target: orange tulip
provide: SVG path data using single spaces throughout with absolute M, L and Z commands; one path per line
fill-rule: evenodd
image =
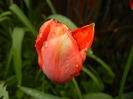
M 40 67 L 45 74 L 46 74 L 48 78 L 55 82 L 59 83 L 63 83 L 71 80 L 73 76 L 78 76 L 80 73 L 81 68 L 86 56 L 86 50 L 90 48 L 93 41 L 94 35 L 94 24 L 87 25 L 83 27 L 74 30 L 70 30 L 67 26 L 52 19 L 43 24 L 40 29 L 36 42 L 35 46 L 38 54 L 38 60 Z
M 129 4 L 132 11 L 133 9 L 133 0 L 129 0 Z

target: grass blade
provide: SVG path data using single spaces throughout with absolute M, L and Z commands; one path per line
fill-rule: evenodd
M 4 12 L 0 14 L 0 18 L 6 16 L 11 15 L 11 12 L 9 11 L 5 11 L 7 12 Z
M 13 43 L 11 50 L 12 48 L 12 52 L 13 58 L 14 67 L 16 74 L 17 80 L 19 85 L 21 85 L 22 77 L 22 66 L 21 51 L 22 43 L 24 36 L 24 32 L 26 31 L 22 28 L 17 27 L 15 28 L 14 28 L 12 36 L 12 45 Z
M 51 10 L 53 14 L 56 14 L 56 11 L 51 1 L 52 0 L 46 0 L 47 3 Z
M 52 15 L 51 15 L 47 18 L 50 19 L 54 19 L 62 23 L 67 25 L 70 29 L 76 29 L 77 27 L 71 20 L 64 16 L 58 14 L 54 14 Z
M 73 78 L 72 80 L 76 89 L 79 99 L 82 99 L 82 95 L 79 87 L 74 77 Z
M 6 84 L 3 82 L 1 83 L 0 84 L 0 99 L 9 99 L 9 97 L 8 93 L 6 89 L 6 86 L 3 86 Z
M 99 92 L 94 92 L 96 93 L 93 92 L 91 93 L 85 94 L 83 97 L 83 99 L 115 99 L 113 97 L 108 94 Z
M 6 16 L 2 17 L 0 17 L 0 23 L 6 20 L 10 20 L 10 18 Z
M 109 64 L 107 64 L 101 59 L 97 56 L 91 53 L 89 52 L 91 51 L 87 51 L 87 56 L 93 59 L 99 63 L 99 65 L 100 63 L 102 67 L 107 71 L 110 76 L 110 77 L 114 78 L 114 74 L 110 67 L 107 65 Z
M 91 78 L 96 84 L 99 88 L 103 88 L 103 86 L 102 82 L 98 81 L 100 80 L 98 79 L 97 78 L 92 72 L 87 69 L 88 68 L 83 67 L 82 70 L 84 72 L 89 76 L 91 77 Z
M 15 4 L 12 4 L 10 7 L 10 9 L 18 18 L 28 29 L 32 32 L 35 37 L 37 34 L 36 30 L 35 29 L 29 20 L 24 14 L 20 8 Z
M 124 87 L 128 73 L 131 67 L 132 66 L 133 66 L 132 64 L 133 60 L 133 45 L 132 47 L 129 54 L 125 67 L 122 78 L 120 86 L 119 94 L 118 99 L 122 99 L 122 95 L 123 93 Z
M 36 99 L 62 99 L 62 98 L 52 95 L 44 93 L 40 91 L 30 88 L 19 86 L 19 89 L 28 95 L 29 95 Z
M 31 8 L 31 0 L 24 0 L 25 3 L 29 11 Z
M 10 69 L 10 65 L 12 58 L 12 56 L 13 52 L 11 47 L 7 60 L 7 62 L 5 70 L 5 75 L 9 74 L 8 73 L 9 67 Z

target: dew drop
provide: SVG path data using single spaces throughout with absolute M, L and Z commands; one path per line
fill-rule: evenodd
M 77 64 L 74 66 L 78 68 L 80 66 Z
M 45 42 L 45 47 L 48 47 L 48 42 Z

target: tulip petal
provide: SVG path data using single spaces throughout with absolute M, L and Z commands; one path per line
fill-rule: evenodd
M 90 48 L 92 44 L 94 37 L 94 23 L 93 23 L 89 25 L 87 25 L 85 26 L 71 31 L 72 34 L 74 39 L 75 39 L 79 47 L 80 52 L 83 60 L 84 61 L 86 57 L 86 50 Z
M 47 42 L 47 46 L 44 45 L 42 49 L 43 60 L 44 62 L 42 69 L 43 71 L 48 77 L 49 78 L 54 81 L 59 83 L 63 83 L 68 81 L 72 79 L 73 76 L 75 76 L 79 75 L 80 69 L 81 71 L 82 64 L 82 60 L 81 55 L 78 49 L 78 45 L 77 47 L 76 43 L 73 43 L 71 34 L 69 33 L 65 33 L 65 34 L 53 39 L 52 39 L 48 41 Z
M 133 9 L 133 0 L 129 0 L 129 4 L 132 11 Z
M 46 22 L 41 26 L 39 33 L 37 37 L 35 46 L 38 53 L 40 53 L 42 47 L 44 42 L 46 41 L 50 30 L 51 25 L 55 23 L 54 22 L 53 20 L 50 20 Z
M 64 34 L 69 31 L 71 30 L 65 25 L 61 23 L 56 22 L 58 21 L 53 21 L 56 23 L 54 24 L 52 24 L 50 29 L 50 33 L 49 33 L 47 41 L 48 40 L 49 40 L 57 37 Z
M 89 25 L 87 25 L 85 26 L 71 31 L 72 34 L 74 38 L 77 42 L 80 50 L 85 49 L 89 49 L 91 47 L 94 37 L 94 23 L 93 23 Z
M 56 21 L 52 19 L 48 21 L 43 24 L 40 29 L 39 34 L 37 38 L 35 46 L 39 56 L 38 61 L 41 68 L 43 63 L 42 59 L 42 55 L 40 54 L 41 52 L 42 47 L 45 42 L 46 45 L 46 40 L 49 40 L 53 38 L 58 37 L 58 36 L 63 34 L 67 32 L 68 31 L 70 31 L 67 26 L 61 23 L 59 23 Z
M 54 20 L 50 20 L 46 22 L 41 26 L 39 33 L 37 37 L 35 46 L 38 54 L 38 62 L 41 69 L 43 64 L 42 58 L 42 55 L 40 54 L 42 46 L 43 46 L 43 44 L 47 39 L 50 29 L 51 24 L 55 23 L 52 21 Z

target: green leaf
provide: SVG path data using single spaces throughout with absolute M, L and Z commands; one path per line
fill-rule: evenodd
M 9 20 L 10 20 L 10 18 L 6 16 L 2 17 L 0 17 L 0 24 L 2 21 Z
M 6 76 L 10 67 L 10 63 L 11 63 L 13 52 L 11 47 L 7 60 L 7 63 L 5 69 L 5 74 Z
M 85 95 L 84 94 L 83 99 L 113 99 L 113 97 L 107 94 L 103 93 L 89 93 Z
M 126 93 L 123 95 L 123 99 L 133 99 L 133 92 L 128 92 L 130 93 Z
M 133 92 L 130 92 L 122 94 L 122 97 L 120 98 L 125 99 L 133 99 Z M 118 99 L 118 95 L 117 97 L 114 99 Z
M 0 18 L 6 16 L 11 15 L 11 12 L 9 11 L 5 11 L 7 12 L 4 12 L 0 14 Z
M 22 77 L 22 66 L 21 51 L 22 43 L 24 36 L 25 30 L 23 28 L 15 27 L 13 31 L 12 38 L 12 49 L 11 47 L 12 52 L 11 52 L 13 56 L 14 69 L 15 69 L 17 80 L 19 85 L 20 83 L 21 85 Z
M 31 0 L 24 0 L 24 1 L 26 5 L 29 10 L 31 9 Z
M 51 15 L 47 18 L 50 19 L 54 19 L 62 23 L 67 25 L 70 29 L 76 29 L 77 27 L 71 20 L 64 16 L 58 14 L 54 14 L 52 15 Z
M 53 14 L 56 14 L 56 11 L 51 1 L 52 0 L 46 0 L 47 3 L 51 10 Z
M 128 74 L 129 70 L 130 70 L 131 66 L 133 66 L 132 64 L 133 60 L 133 45 L 131 49 L 132 50 L 130 50 L 128 58 L 126 63 L 122 77 L 121 84 L 120 82 L 120 87 L 118 99 L 122 99 L 122 95 L 124 90 L 124 88 Z
M 101 59 L 97 56 L 90 52 L 92 51 L 88 50 L 87 52 L 87 56 L 93 59 L 99 63 L 99 65 L 100 63 L 102 67 L 106 70 L 108 75 L 109 75 L 110 79 L 114 79 L 114 73 L 111 69 L 109 65 L 107 64 Z
M 28 95 L 29 95 L 36 99 L 63 99 L 63 98 L 52 95 L 44 93 L 40 91 L 30 88 L 19 86 L 19 89 Z
M 6 86 L 3 85 L 6 83 L 0 83 L 0 99 L 9 99 L 8 92 L 6 90 Z M 4 98 L 1 98 L 2 97 Z
M 9 7 L 10 9 L 18 18 L 28 29 L 32 32 L 35 37 L 37 33 L 35 29 L 29 20 L 24 14 L 22 11 L 16 4 L 13 4 Z
M 77 90 L 77 94 L 79 98 L 80 99 L 82 99 L 82 95 L 79 87 L 77 82 L 76 81 L 74 77 L 73 77 L 72 81 L 73 81 L 75 88 L 76 92 Z
M 0 14 L 0 22 L 7 20 L 9 20 L 11 19 L 7 16 L 12 14 L 11 13 L 10 11 L 7 11 Z
M 104 87 L 102 88 L 97 87 L 96 83 L 92 80 L 88 80 L 90 81 L 81 81 L 82 88 L 85 92 L 84 93 L 97 92 L 99 92 L 103 91 Z
M 93 81 L 94 81 L 98 88 L 99 87 L 100 89 L 104 89 L 102 88 L 104 87 L 102 82 L 90 71 L 86 68 L 84 66 L 82 69 L 83 73 L 84 72 L 89 76 L 90 76 Z

